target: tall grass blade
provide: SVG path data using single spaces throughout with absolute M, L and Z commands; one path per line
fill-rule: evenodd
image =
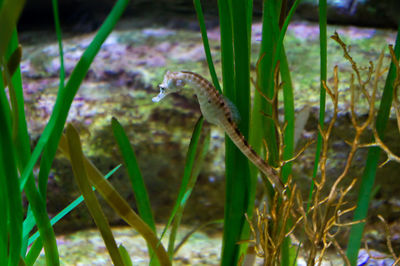
M 22 83 L 21 72 L 19 66 L 22 53 L 21 47 L 18 43 L 17 31 L 14 29 L 9 46 L 6 53 L 7 64 L 9 73 L 5 75 L 8 80 L 9 78 L 9 90 L 12 109 L 13 124 L 12 137 L 17 157 L 17 166 L 20 172 L 22 172 L 30 157 L 31 152 L 30 145 L 30 139 L 27 128 L 24 106 L 24 101 Z M 20 256 L 24 256 L 27 248 L 27 239 L 23 238 L 20 252 Z
M 59 91 L 62 91 L 64 87 L 65 72 L 64 68 L 63 51 L 62 46 L 61 31 L 58 14 L 58 4 L 57 0 L 52 0 L 54 18 L 58 42 L 59 42 L 60 64 L 60 85 Z M 40 167 L 41 171 L 39 172 L 38 183 L 39 190 L 43 197 L 46 197 L 47 181 L 47 175 L 51 166 L 51 161 L 43 159 L 45 160 L 41 160 Z M 22 256 L 25 256 L 29 240 L 29 233 L 32 229 L 35 223 L 32 212 L 30 207 L 28 207 L 27 216 L 27 221 L 24 222 L 24 246 L 22 250 Z M 29 156 L 24 163 L 24 169 L 29 160 L 30 154 L 30 149 L 29 136 L 28 138 Z M 30 248 L 30 253 L 32 253 L 35 249 Z M 34 245 L 39 247 L 41 247 L 37 249 L 40 250 L 42 245 Z M 39 250 L 36 256 L 34 256 L 35 260 L 39 254 Z M 20 139 L 17 143 L 21 143 Z M 21 90 L 22 93 L 22 87 Z M 32 258 L 32 256 L 29 257 Z
M 257 83 L 256 85 L 260 91 L 271 99 L 274 95 L 273 78 L 274 69 L 273 66 L 273 61 L 275 57 L 276 48 L 279 30 L 278 23 L 279 18 L 278 18 L 277 14 L 280 9 L 280 6 L 277 1 L 265 1 L 263 7 L 262 32 L 259 59 L 258 58 L 257 79 Z M 269 162 L 272 166 L 276 164 L 278 157 L 278 149 L 276 141 L 277 137 L 274 122 L 269 118 L 273 116 L 273 106 L 263 98 L 260 93 L 255 93 L 251 119 L 251 124 L 258 126 L 253 127 L 250 133 L 250 142 L 256 152 L 260 154 L 261 146 L 263 139 L 266 141 L 269 153 Z M 261 111 L 270 117 L 267 117 L 260 115 Z M 252 174 L 255 175 L 256 170 L 252 170 Z
M 0 165 L 1 169 L 0 174 L 0 184 L 4 185 L 3 190 L 5 199 L 3 198 L 5 204 L 3 204 L 1 209 L 3 216 L 1 218 L 1 224 L 6 225 L 2 229 L 1 240 L 5 240 L 5 245 L 0 246 L 2 247 L 0 260 L 9 265 L 17 265 L 19 260 L 22 237 L 22 199 L 18 189 L 19 183 L 17 170 L 16 153 L 15 148 L 12 144 L 11 122 L 8 102 L 2 82 L 0 82 L 0 124 L 2 128 L 0 131 Z
M 128 0 L 118 0 L 102 25 L 94 38 L 85 51 L 72 73 L 64 89 L 59 91 L 53 111 L 49 121 L 40 138 L 22 175 L 21 182 L 21 191 L 25 185 L 27 179 L 44 148 L 47 144 L 47 147 L 41 159 L 47 160 L 49 164 L 52 162 L 56 152 L 58 142 L 61 136 L 68 113 L 70 107 L 74 97 L 80 85 L 87 73 L 90 65 L 100 49 L 105 40 L 111 32 L 117 22 L 130 1 Z M 43 170 L 40 171 L 49 171 L 49 169 Z
M 210 137 L 209 132 L 205 133 L 206 137 L 201 131 L 203 129 L 196 124 L 195 128 L 191 142 L 197 142 L 197 145 L 189 145 L 188 155 L 186 160 L 185 171 L 186 169 L 186 164 L 188 170 L 193 157 L 193 164 L 190 170 L 184 172 L 183 180 L 188 180 L 186 186 L 184 195 L 182 199 L 182 203 L 177 206 L 179 206 L 176 213 L 172 226 L 168 243 L 168 252 L 171 258 L 172 258 L 176 250 L 175 245 L 176 236 L 180 225 L 184 210 L 187 201 L 190 196 L 196 182 L 209 147 Z
M 325 114 L 326 96 L 326 92 L 323 86 L 322 82 L 327 80 L 327 0 L 319 0 L 319 19 L 320 41 L 320 95 L 319 118 L 319 125 L 323 130 L 324 126 Z M 319 131 L 318 134 L 316 148 L 316 152 L 314 162 L 313 176 L 312 177 L 307 206 L 307 210 L 309 209 L 314 188 L 314 183 L 313 181 L 316 177 L 318 170 L 319 163 L 320 159 L 320 155 L 322 147 L 322 137 Z
M 247 1 L 221 1 L 220 8 L 221 38 L 222 65 L 224 86 L 224 94 L 228 98 L 237 106 L 241 119 L 238 126 L 243 135 L 248 139 L 249 130 L 250 86 L 249 35 L 248 9 L 250 6 Z M 242 237 L 246 238 L 248 235 L 248 228 L 244 215 L 247 211 L 250 216 L 254 205 L 250 204 L 254 195 L 251 195 L 253 184 L 250 175 L 249 164 L 247 158 L 242 154 L 227 136 L 225 141 L 226 149 L 226 189 L 223 244 L 222 257 L 221 265 L 235 265 L 240 255 L 240 247 L 237 243 Z M 228 49 L 224 55 L 224 48 Z M 234 77 L 233 81 L 230 77 Z M 224 75 L 231 75 L 227 77 Z

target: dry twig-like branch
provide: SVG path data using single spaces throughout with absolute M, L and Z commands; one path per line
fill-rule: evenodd
M 390 253 L 395 260 L 397 260 L 399 259 L 396 255 L 393 249 L 392 244 L 392 238 L 389 226 L 385 219 L 380 215 L 378 215 L 378 217 L 382 222 L 384 225 L 385 229 L 386 243 Z
M 320 175 L 313 180 L 315 184 L 309 209 L 305 209 L 305 205 L 301 195 L 297 190 L 290 177 L 288 183 L 285 197 L 278 199 L 277 195 L 272 199 L 269 211 L 264 203 L 262 210 L 256 210 L 256 223 L 249 222 L 257 255 L 264 258 L 264 265 L 277 265 L 279 261 L 280 248 L 285 238 L 292 234 L 296 228 L 301 228 L 305 234 L 308 257 L 307 265 L 321 264 L 324 256 L 329 247 L 334 247 L 342 257 L 345 264 L 350 265 L 349 261 L 337 240 L 337 236 L 341 233 L 343 227 L 347 227 L 364 221 L 364 220 L 349 222 L 342 221 L 344 215 L 353 211 L 356 207 L 353 202 L 347 201 L 346 198 L 357 182 L 357 178 L 353 178 L 348 185 L 343 185 L 344 181 L 349 175 L 349 171 L 357 150 L 364 147 L 373 146 L 380 146 L 388 156 L 387 161 L 391 160 L 400 162 L 400 157 L 393 154 L 390 150 L 381 140 L 376 132 L 374 123 L 375 115 L 375 104 L 379 79 L 387 71 L 382 66 L 383 56 L 382 52 L 375 66 L 371 61 L 366 68 L 360 68 L 350 55 L 348 46 L 340 38 L 336 32 L 332 37 L 343 49 L 344 57 L 351 64 L 353 72 L 350 81 L 351 100 L 350 105 L 350 117 L 354 135 L 351 140 L 344 140 L 350 147 L 343 169 L 335 179 L 327 174 L 329 142 L 338 116 L 339 96 L 339 78 L 337 65 L 333 70 L 333 82 L 331 86 L 322 80 L 323 87 L 332 102 L 333 114 L 327 125 L 323 127 L 317 126 L 322 138 L 322 147 L 319 165 Z M 285 164 L 298 158 L 301 153 L 312 143 L 308 143 L 290 160 L 283 160 L 284 141 L 283 134 L 286 128 L 286 124 L 280 125 L 275 108 L 273 108 L 273 113 L 269 117 L 273 122 L 276 128 L 279 156 L 276 169 L 278 173 Z M 391 54 L 397 70 L 394 94 L 394 104 L 400 129 L 400 102 L 398 92 L 400 85 L 400 66 L 391 47 Z M 359 93 L 366 101 L 369 108 L 366 118 L 359 121 L 357 117 L 356 106 L 358 99 L 354 96 Z M 270 98 L 260 92 L 257 86 L 256 87 L 260 94 L 275 107 L 277 106 L 278 92 L 282 85 L 279 82 L 278 67 L 274 73 L 274 95 Z M 361 143 L 361 137 L 369 127 L 373 130 L 376 142 L 368 144 Z M 393 257 L 400 263 L 400 258 L 396 258 L 390 243 L 390 238 L 387 238 L 388 246 Z M 334 180 L 326 196 L 327 179 Z M 288 220 L 292 220 L 292 226 L 287 230 Z M 268 158 L 268 149 L 265 143 Z

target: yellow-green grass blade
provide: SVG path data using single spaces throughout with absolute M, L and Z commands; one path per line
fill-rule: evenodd
M 124 265 L 122 258 L 117 246 L 107 219 L 98 201 L 94 192 L 91 188 L 90 182 L 88 179 L 85 167 L 83 154 L 79 135 L 76 129 L 69 123 L 66 130 L 67 141 L 70 154 L 70 159 L 75 180 L 84 198 L 85 203 L 100 232 L 114 265 L 120 266 Z
M 370 201 L 374 186 L 375 178 L 381 151 L 379 147 L 371 147 L 368 151 L 367 159 L 358 194 L 357 207 L 354 213 L 353 221 L 358 221 L 366 218 Z M 389 69 L 379 109 L 376 120 L 376 129 L 380 139 L 384 141 L 385 131 L 389 117 L 393 98 L 393 84 L 396 77 L 396 68 L 392 61 Z M 358 254 L 365 225 L 365 222 L 352 225 L 350 232 L 346 254 L 352 266 L 357 264 Z M 399 24 L 394 51 L 397 58 L 400 58 L 400 21 Z
M 106 179 L 102 175 L 98 169 L 85 157 L 84 160 L 87 175 L 91 183 L 95 186 L 97 190 L 111 207 L 116 211 L 116 213 L 138 232 L 147 242 L 153 249 L 159 260 L 161 265 L 172 265 L 162 244 L 160 244 L 156 235 L 148 225 L 133 211 L 129 205 Z M 59 146 L 60 151 L 70 159 L 69 149 L 66 138 L 63 134 L 60 139 Z

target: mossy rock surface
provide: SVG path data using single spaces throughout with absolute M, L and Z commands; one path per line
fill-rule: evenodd
M 200 33 L 195 29 L 171 28 L 155 25 L 144 27 L 134 27 L 142 24 L 134 19 L 121 22 L 116 31 L 108 38 L 94 62 L 74 101 L 67 120 L 79 129 L 85 153 L 104 174 L 123 161 L 112 136 L 111 117 L 116 117 L 124 127 L 133 146 L 150 195 L 150 199 L 157 222 L 165 222 L 177 195 L 183 173 L 185 158 L 193 127 L 200 114 L 195 98 L 190 95 L 172 95 L 156 105 L 151 100 L 158 92 L 156 87 L 161 81 L 166 70 L 190 70 L 209 77 L 202 46 Z M 57 43 L 50 39 L 42 42 L 33 41 L 34 32 L 22 36 L 24 51 L 22 66 L 27 115 L 31 137 L 37 140 L 50 116 L 56 95 L 59 69 Z M 297 111 L 308 108 L 308 118 L 300 133 L 299 147 L 309 139 L 316 137 L 319 96 L 319 66 L 318 25 L 298 22 L 291 25 L 285 38 L 285 47 L 291 69 Z M 211 146 L 197 184 L 184 215 L 184 223 L 198 223 L 224 217 L 224 134 L 219 128 L 205 124 L 211 131 Z M 328 40 L 328 77 L 332 76 L 333 65 L 339 65 L 341 98 L 340 113 L 330 149 L 332 156 L 328 166 L 329 182 L 339 175 L 349 148 L 344 142 L 351 134 L 351 125 L 348 117 L 350 64 L 344 60 L 340 47 L 334 41 Z M 368 61 L 376 62 L 380 52 L 389 43 L 394 43 L 395 32 L 388 30 L 364 29 L 352 27 L 329 26 L 328 35 L 338 31 L 346 43 L 352 45 L 351 53 L 360 66 L 368 66 Z M 48 208 L 50 214 L 55 214 L 79 195 L 67 159 L 57 156 L 49 179 Z M 391 163 L 377 172 L 377 185 L 381 186 L 376 197 L 384 200 L 376 212 L 391 208 L 391 202 L 399 201 L 395 192 L 399 189 L 397 180 L 399 168 L 398 164 Z M 93 37 L 93 33 L 64 39 L 66 71 L 69 75 L 80 56 Z M 313 166 L 314 150 L 312 146 L 294 165 L 294 176 L 306 194 Z M 84 206 L 77 209 L 54 227 L 57 231 L 74 230 L 93 224 Z M 125 171 L 121 169 L 110 179 L 122 196 L 134 206 L 134 199 L 130 183 Z M 208 33 L 215 64 L 220 78 L 219 28 L 212 28 Z M 366 150 L 359 150 L 348 178 L 360 178 L 366 157 Z M 388 144 L 396 154 L 400 154 L 398 133 L 393 119 L 388 130 Z M 253 27 L 252 66 L 254 70 L 260 42 L 261 24 L 255 23 Z M 115 213 L 105 207 L 108 218 L 114 224 L 122 223 Z M 368 108 L 361 102 L 356 111 L 362 117 Z M 332 116 L 330 100 L 328 101 L 327 120 Z M 385 64 L 389 63 L 389 56 L 386 49 Z

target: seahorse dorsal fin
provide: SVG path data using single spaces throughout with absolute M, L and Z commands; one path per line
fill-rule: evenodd
M 233 121 L 237 124 L 239 124 L 241 117 L 239 112 L 235 104 L 231 101 L 225 96 L 222 96 L 224 99 L 230 111 L 230 114 Z

